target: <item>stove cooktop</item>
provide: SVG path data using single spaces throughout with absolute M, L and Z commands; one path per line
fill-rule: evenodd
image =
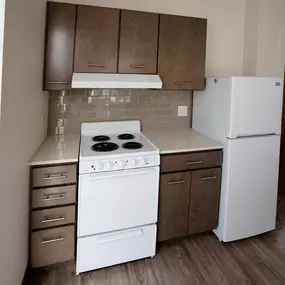
M 91 135 L 81 135 L 80 159 L 85 160 L 97 158 L 104 158 L 115 157 L 132 156 L 158 154 L 159 152 L 157 148 L 141 133 L 135 133 L 133 134 L 126 133 L 122 134 L 117 134 Z

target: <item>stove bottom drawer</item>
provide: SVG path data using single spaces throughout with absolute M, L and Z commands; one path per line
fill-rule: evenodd
M 156 224 L 146 226 L 133 228 L 125 230 L 85 237 L 78 239 L 77 248 L 77 252 L 76 273 L 79 274 L 88 271 L 106 267 L 131 261 L 155 256 L 156 246 L 156 233 L 157 231 Z

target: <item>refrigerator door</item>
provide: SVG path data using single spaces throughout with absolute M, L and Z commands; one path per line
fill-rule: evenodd
M 231 93 L 231 107 L 230 124 L 228 138 L 234 138 L 255 135 L 280 134 L 281 130 L 282 103 L 283 93 L 283 80 L 279 78 L 235 77 L 232 78 Z
M 221 241 L 227 242 L 245 238 L 260 234 L 275 229 L 277 200 L 278 177 L 280 142 L 280 136 L 267 136 L 263 137 L 256 137 L 230 140 L 227 140 L 224 160 L 222 184 L 219 225 L 215 232 Z

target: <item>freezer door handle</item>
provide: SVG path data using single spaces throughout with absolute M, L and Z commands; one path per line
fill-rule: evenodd
M 276 133 L 263 133 L 259 134 L 254 134 L 250 135 L 246 134 L 239 134 L 235 137 L 240 138 L 247 138 L 256 137 L 271 136 L 276 135 Z

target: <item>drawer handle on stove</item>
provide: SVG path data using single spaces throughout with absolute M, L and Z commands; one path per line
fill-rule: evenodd
M 49 223 L 61 221 L 66 220 L 64 219 L 66 218 L 62 217 L 51 219 L 47 218 L 49 217 L 44 217 L 44 219 L 40 222 L 43 223 Z
M 142 171 L 132 172 L 131 174 L 131 172 L 120 174 L 111 174 L 111 173 L 104 175 L 96 177 L 97 178 L 93 177 L 91 178 L 90 176 L 89 180 L 90 182 L 99 180 L 109 178 L 122 177 L 136 175 L 136 176 L 139 175 L 143 175 L 151 173 L 151 170 L 147 171 Z
M 190 165 L 203 164 L 203 161 L 186 161 L 185 163 L 186 165 Z
M 43 202 L 48 201 L 61 200 L 67 198 L 63 195 L 66 193 L 59 193 L 56 195 L 51 195 L 53 194 L 49 195 L 44 195 L 47 197 L 42 199 Z
M 216 176 L 213 176 L 209 177 L 203 177 L 202 176 L 201 181 L 212 180 L 217 179 L 217 177 Z
M 132 231 L 131 231 L 119 233 L 108 234 L 97 238 L 98 242 L 101 243 L 107 243 L 124 239 L 128 239 L 141 236 L 143 235 L 143 230 L 134 230 Z
M 48 244 L 56 242 L 59 242 L 64 240 L 64 237 L 60 237 L 58 238 L 49 240 L 45 240 L 41 241 L 41 244 Z
M 51 180 L 60 179 L 67 178 L 67 174 L 65 173 L 56 173 L 54 174 L 45 174 L 43 177 L 44 180 Z
M 187 182 L 185 180 L 181 180 L 179 181 L 172 181 L 168 182 L 168 185 L 170 185 L 183 184 Z

